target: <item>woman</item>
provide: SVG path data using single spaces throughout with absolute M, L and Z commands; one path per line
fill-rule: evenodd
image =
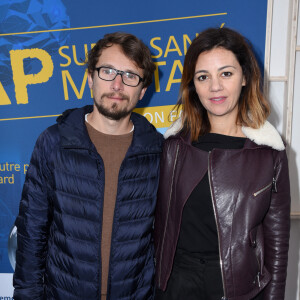
M 288 167 L 284 144 L 274 127 L 266 121 L 269 114 L 269 105 L 262 93 L 260 71 L 250 46 L 242 35 L 230 29 L 224 28 L 206 29 L 196 37 L 188 49 L 185 59 L 178 106 L 182 105 L 182 116 L 167 131 L 161 167 L 161 175 L 155 223 L 156 269 L 156 299 L 161 300 L 201 300 L 220 299 L 237 300 L 260 299 L 284 299 L 288 251 L 290 199 Z

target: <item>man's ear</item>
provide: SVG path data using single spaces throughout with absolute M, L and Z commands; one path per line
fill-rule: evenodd
M 145 88 L 141 88 L 143 89 L 141 90 L 139 100 L 143 100 L 142 99 L 147 89 L 147 87 L 143 87 Z
M 92 89 L 93 85 L 93 80 L 92 73 L 89 73 L 88 71 L 88 84 L 90 89 Z

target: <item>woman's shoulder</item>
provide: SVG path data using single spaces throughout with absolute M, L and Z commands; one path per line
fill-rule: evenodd
M 175 146 L 182 142 L 182 140 L 179 134 L 176 135 L 173 135 L 168 137 L 168 138 L 165 139 L 164 146 L 165 150 L 167 148 L 173 147 L 177 147 Z
M 280 151 L 285 150 L 285 145 L 279 133 L 275 128 L 270 122 L 266 121 L 260 128 L 256 129 L 249 127 L 242 127 L 242 130 L 246 137 L 258 145 L 263 145 L 268 146 L 276 150 Z
M 178 134 L 182 128 L 182 126 L 181 117 L 180 117 L 172 123 L 165 132 L 164 134 L 164 138 L 167 139 L 169 138 L 178 136 Z

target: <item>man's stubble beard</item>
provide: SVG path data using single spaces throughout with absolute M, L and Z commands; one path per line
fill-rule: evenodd
M 131 113 L 134 108 L 134 106 L 132 109 L 128 109 L 128 107 L 124 107 L 123 109 L 118 109 L 118 103 L 112 103 L 112 105 L 108 108 L 103 105 L 103 98 L 113 96 L 113 94 L 103 94 L 101 97 L 99 104 L 94 98 L 94 103 L 99 113 L 109 119 L 118 121 L 119 120 L 126 117 Z M 122 94 L 123 101 L 125 101 L 129 102 L 129 97 L 125 95 Z

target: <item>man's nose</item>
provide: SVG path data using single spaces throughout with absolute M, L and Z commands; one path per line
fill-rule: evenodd
M 121 74 L 117 74 L 115 78 L 114 77 L 114 81 L 113 79 L 111 83 L 111 88 L 116 91 L 121 90 L 125 89 L 124 88 L 124 83 L 123 83 Z

